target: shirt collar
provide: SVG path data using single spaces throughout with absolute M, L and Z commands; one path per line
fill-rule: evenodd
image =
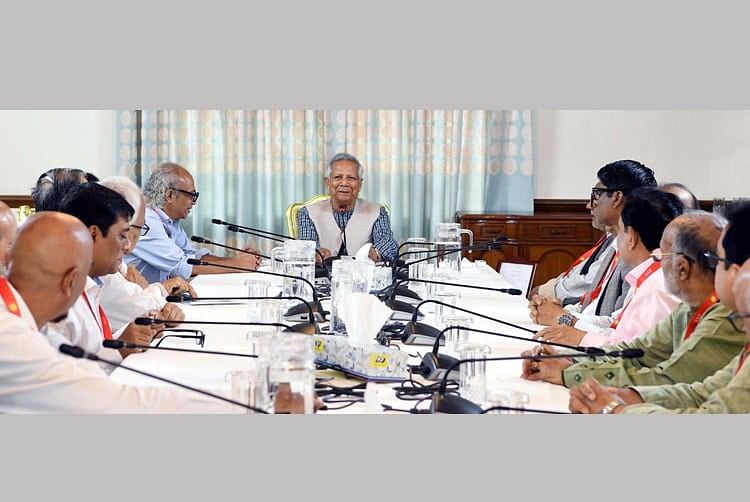
M 161 208 L 154 206 L 152 206 L 152 208 L 163 223 L 174 225 L 177 223 L 176 221 L 171 219 Z
M 630 272 L 626 274 L 625 279 L 631 286 L 635 285 L 638 279 L 655 261 L 652 256 L 650 257 L 638 265 L 633 268 Z M 659 251 L 658 248 L 651 252 L 655 253 Z
M 88 275 L 86 282 L 85 288 L 86 292 L 88 292 L 96 288 L 101 288 L 103 285 L 103 281 L 98 277 L 93 278 L 89 276 Z
M 35 318 L 29 309 L 25 301 L 21 295 L 8 280 L 8 285 L 9 285 L 18 305 L 20 313 L 20 317 L 35 331 L 40 331 L 37 327 Z

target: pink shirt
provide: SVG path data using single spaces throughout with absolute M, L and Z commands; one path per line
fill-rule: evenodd
M 624 303 L 624 307 L 617 328 L 609 328 L 587 332 L 579 344 L 583 346 L 592 346 L 611 345 L 630 340 L 644 334 L 654 328 L 657 323 L 667 317 L 680 303 L 679 299 L 667 292 L 662 269 L 657 270 L 644 280 L 640 287 L 636 287 L 637 280 L 649 267 L 654 262 L 653 258 L 649 258 L 634 268 L 626 275 L 625 279 L 630 285 L 630 289 Z

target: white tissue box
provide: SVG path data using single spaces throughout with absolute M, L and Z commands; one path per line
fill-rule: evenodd
M 356 342 L 345 336 L 325 335 L 314 335 L 314 348 L 316 362 L 324 364 L 365 379 L 376 381 L 400 381 L 408 378 L 408 354 L 395 348 L 388 347 L 373 343 Z

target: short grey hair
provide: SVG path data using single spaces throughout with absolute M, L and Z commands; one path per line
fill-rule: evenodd
M 100 182 L 100 184 L 122 195 L 129 204 L 133 207 L 134 211 L 133 219 L 138 213 L 145 202 L 144 197 L 139 187 L 131 180 L 124 177 L 114 176 L 105 179 Z
M 166 195 L 167 191 L 184 178 L 179 174 L 179 170 L 184 169 L 178 164 L 170 162 L 164 162 L 157 167 L 151 174 L 143 190 L 143 194 L 148 204 L 160 208 L 164 206 L 166 202 Z
M 330 178 L 333 164 L 340 161 L 348 161 L 353 163 L 357 166 L 358 172 L 358 176 L 361 180 L 363 177 L 363 166 L 355 156 L 345 152 L 341 152 L 343 153 L 338 153 L 333 156 L 328 163 L 325 173 L 325 178 Z
M 709 264 L 707 259 L 703 254 L 708 251 L 715 251 L 721 233 L 727 224 L 727 220 L 719 215 L 700 210 L 689 210 L 676 218 L 679 222 L 676 228 L 673 251 L 682 253 L 694 261 L 702 271 L 708 274 L 713 274 L 714 270 Z

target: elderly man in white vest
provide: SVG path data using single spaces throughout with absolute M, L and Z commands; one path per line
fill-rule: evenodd
M 309 204 L 300 209 L 298 216 L 299 240 L 316 240 L 323 259 L 333 256 L 353 255 L 366 244 L 370 243 L 369 256 L 375 261 L 390 261 L 396 258 L 398 246 L 393 236 L 388 215 L 384 207 L 380 204 L 358 199 L 363 180 L 363 168 L 357 158 L 347 153 L 337 153 L 330 161 L 326 170 L 325 180 L 331 198 Z

